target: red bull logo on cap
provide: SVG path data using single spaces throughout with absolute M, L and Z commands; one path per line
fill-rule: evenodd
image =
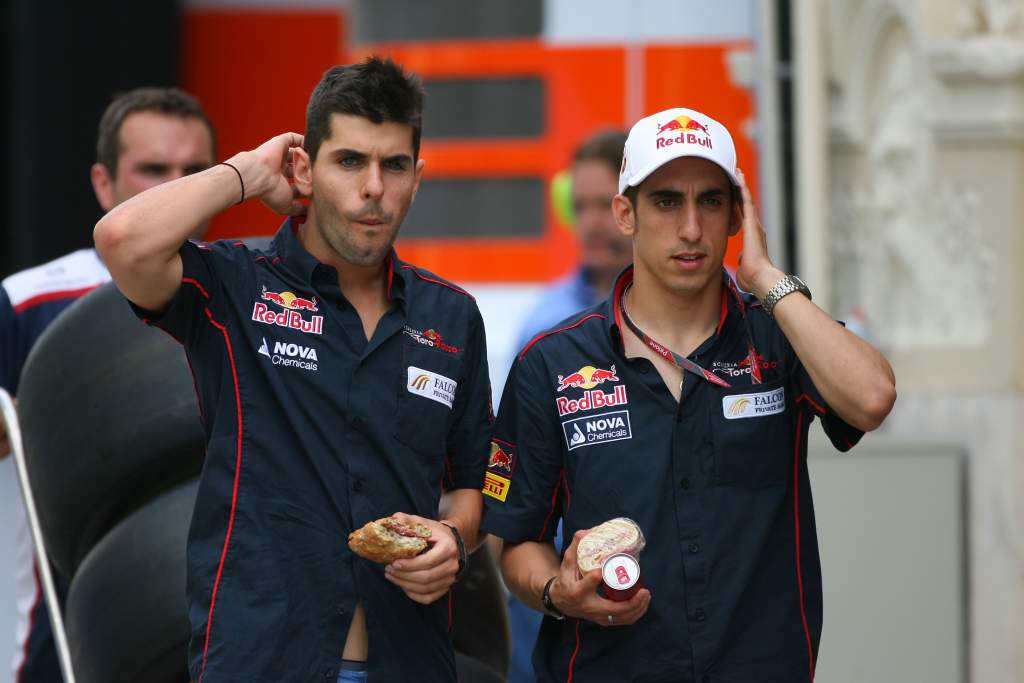
M 683 115 L 674 118 L 659 126 L 656 132 L 656 148 L 660 149 L 675 144 L 694 144 L 713 149 L 711 137 L 707 126 L 688 116 Z M 663 137 L 671 133 L 672 137 Z
M 261 294 L 262 301 L 255 302 L 251 320 L 270 325 L 274 325 L 313 334 L 322 334 L 323 326 L 323 316 L 315 315 L 308 320 L 303 317 L 300 311 L 318 311 L 315 297 L 310 299 L 299 297 L 290 291 L 278 292 L 268 291 L 264 285 Z M 272 310 L 264 301 L 268 301 L 288 310 L 282 311 Z

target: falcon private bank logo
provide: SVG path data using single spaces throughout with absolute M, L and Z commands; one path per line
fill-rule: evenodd
M 676 144 L 695 144 L 711 149 L 713 148 L 711 137 L 707 126 L 687 116 L 683 115 L 674 118 L 660 125 L 656 132 L 656 148 L 660 149 Z
M 270 325 L 274 325 L 307 333 L 316 334 L 322 334 L 324 317 L 320 315 L 314 315 L 307 319 L 303 317 L 302 311 L 314 312 L 318 310 L 316 297 L 308 298 L 299 297 L 291 291 L 277 292 L 268 291 L 264 285 L 261 294 L 261 299 L 255 302 L 251 320 Z M 264 300 L 285 309 L 281 311 L 270 308 Z

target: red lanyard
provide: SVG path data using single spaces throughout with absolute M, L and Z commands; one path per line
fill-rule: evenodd
M 625 305 L 626 293 L 633 284 L 629 283 L 623 290 L 620 301 L 620 307 L 628 327 L 651 349 L 683 370 L 688 371 L 701 378 L 713 384 L 723 387 L 732 387 L 730 383 L 691 360 L 675 352 L 658 342 L 641 330 L 629 315 Z M 727 287 L 737 301 L 747 334 L 748 359 L 751 369 L 752 384 L 758 384 L 762 382 L 758 355 L 754 346 L 749 323 L 745 310 L 745 306 L 732 278 L 726 274 L 722 274 Z

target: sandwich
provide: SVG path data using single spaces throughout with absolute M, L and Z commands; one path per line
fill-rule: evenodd
M 431 544 L 430 538 L 431 530 L 423 524 L 406 525 L 393 517 L 385 517 L 368 523 L 348 536 L 348 545 L 353 552 L 366 559 L 387 565 L 397 559 L 411 558 L 425 551 Z
M 577 566 L 583 574 L 601 568 L 606 559 L 618 553 L 626 553 L 636 558 L 645 545 L 645 539 L 639 526 L 631 519 L 620 517 L 605 522 L 590 530 L 579 542 L 577 549 Z

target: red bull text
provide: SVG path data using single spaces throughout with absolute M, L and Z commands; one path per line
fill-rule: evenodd
M 556 404 L 560 417 L 578 412 L 627 404 L 627 393 L 624 384 L 616 387 L 612 393 L 608 393 L 598 390 L 585 391 L 583 397 L 579 399 L 570 399 L 566 397 L 556 397 Z
M 313 334 L 322 334 L 324 316 L 314 315 L 308 320 L 304 318 L 299 311 L 295 310 L 276 311 L 271 309 L 265 304 L 259 301 L 254 304 L 251 320 L 269 325 L 274 325 Z

